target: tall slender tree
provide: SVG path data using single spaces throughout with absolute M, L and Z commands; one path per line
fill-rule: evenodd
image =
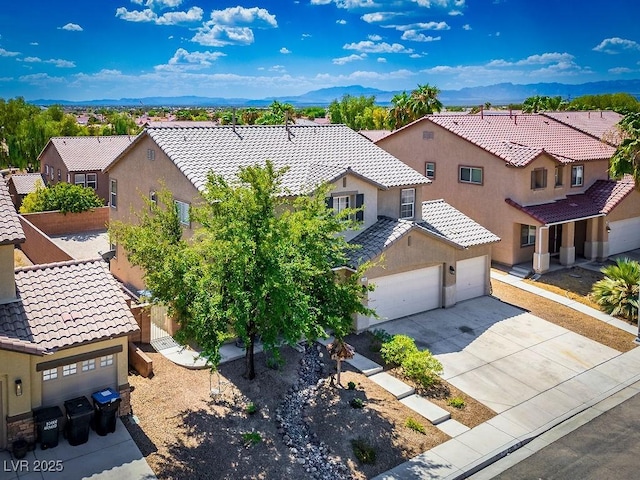
M 609 173 L 612 178 L 620 178 L 626 174 L 632 175 L 635 181 L 636 187 L 640 189 L 640 113 L 636 113 L 627 114 L 618 124 L 622 139 L 609 163 Z

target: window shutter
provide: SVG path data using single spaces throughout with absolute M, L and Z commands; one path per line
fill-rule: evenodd
M 326 197 L 326 200 L 325 198 L 327 208 L 332 209 L 333 209 L 333 197 Z
M 356 196 L 356 200 L 355 205 L 356 209 L 363 207 L 364 203 L 364 194 L 357 194 Z M 356 214 L 356 220 L 359 221 L 364 221 L 364 212 L 363 210 L 359 210 Z

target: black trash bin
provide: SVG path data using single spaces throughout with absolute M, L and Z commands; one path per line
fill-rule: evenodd
M 98 435 L 104 436 L 110 433 L 115 432 L 117 415 L 121 401 L 119 393 L 112 388 L 108 388 L 91 394 L 94 402 L 95 415 L 94 420 L 95 430 Z
M 89 401 L 84 395 L 64 402 L 64 406 L 66 411 L 66 423 L 64 432 L 70 445 L 75 446 L 87 443 L 93 415 L 93 407 Z
M 59 432 L 59 425 L 63 415 L 61 409 L 57 406 L 45 407 L 33 410 L 34 419 L 36 427 L 36 441 L 40 443 L 43 450 L 55 447 L 58 445 Z

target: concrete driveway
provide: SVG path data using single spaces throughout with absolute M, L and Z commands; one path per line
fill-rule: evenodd
M 583 386 L 568 381 L 580 374 L 619 355 L 617 351 L 551 323 L 492 297 L 483 297 L 460 303 L 453 308 L 430 311 L 378 325 L 391 334 L 406 334 L 414 338 L 419 348 L 427 348 L 443 363 L 445 380 L 497 412 L 502 413 L 554 387 L 560 386 L 556 394 L 556 401 L 570 409 L 579 405 L 581 389 L 594 387 L 593 385 Z M 594 381 L 603 392 L 617 385 L 616 380 L 600 374 Z

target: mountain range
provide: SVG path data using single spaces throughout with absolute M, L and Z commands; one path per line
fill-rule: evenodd
M 103 99 L 80 101 L 54 100 L 39 99 L 29 103 L 46 106 L 56 104 L 67 106 L 122 106 L 209 107 L 226 106 L 249 107 L 266 107 L 275 100 L 285 103 L 289 103 L 297 107 L 310 106 L 326 106 L 334 100 L 341 99 L 344 95 L 359 96 L 375 96 L 377 104 L 384 105 L 390 104 L 392 97 L 402 91 L 387 91 L 356 85 L 325 88 L 308 92 L 302 95 L 253 99 L 192 96 Z M 640 79 L 634 80 L 615 80 L 577 84 L 549 83 L 523 84 L 503 83 L 486 86 L 468 87 L 457 90 L 442 90 L 438 96 L 444 106 L 471 106 L 489 103 L 493 105 L 506 105 L 512 103 L 522 103 L 526 98 L 537 95 L 560 96 L 568 101 L 578 96 L 625 92 L 640 99 Z

